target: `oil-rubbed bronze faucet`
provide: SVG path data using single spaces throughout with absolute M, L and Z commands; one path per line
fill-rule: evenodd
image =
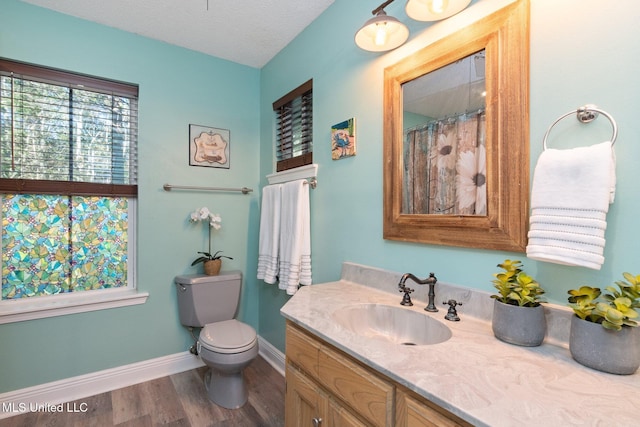
M 409 295 L 413 290 L 405 286 L 406 279 L 411 279 L 416 283 L 422 285 L 429 284 L 428 305 L 423 309 L 430 312 L 437 312 L 438 310 L 435 306 L 434 299 L 435 301 L 435 284 L 437 283 L 437 279 L 433 273 L 430 273 L 428 278 L 424 279 L 420 279 L 410 273 L 404 273 L 398 285 L 400 292 L 404 292 L 404 296 L 401 305 L 413 305 Z

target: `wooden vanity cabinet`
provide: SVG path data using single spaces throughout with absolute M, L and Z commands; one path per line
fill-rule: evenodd
M 343 407 L 339 402 L 335 400 L 323 389 L 299 370 L 288 364 L 286 372 L 287 382 L 285 416 L 286 426 L 296 427 L 301 426 L 312 426 L 323 427 L 330 426 L 353 427 L 362 427 L 370 425 L 362 421 L 347 408 Z
M 320 427 L 348 427 L 367 426 L 386 427 L 397 426 L 408 427 L 431 426 L 471 426 L 459 418 L 399 385 L 325 342 L 315 337 L 287 320 L 286 343 L 286 382 L 285 425 L 289 427 L 309 426 Z
M 285 418 L 287 426 L 312 426 L 314 420 L 321 421 L 327 418 L 328 410 L 328 396 L 313 382 L 309 380 L 307 376 L 297 369 L 288 364 L 286 365 L 286 393 Z M 320 421 L 316 423 L 320 426 Z
M 398 388 L 396 394 L 396 427 L 455 427 L 462 426 L 467 427 L 472 425 L 412 392 Z
M 391 419 L 386 410 L 393 406 L 393 388 L 390 384 L 382 382 L 376 377 L 370 377 L 364 369 L 298 328 L 288 324 L 286 339 L 286 352 L 287 360 L 286 369 L 285 424 L 290 427 L 307 426 L 338 426 L 351 427 L 372 425 L 381 427 L 392 426 Z

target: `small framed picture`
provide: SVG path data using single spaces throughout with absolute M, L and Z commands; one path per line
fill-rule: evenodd
M 191 124 L 189 126 L 189 164 L 192 166 L 198 166 L 230 169 L 230 130 Z
M 352 118 L 331 126 L 331 140 L 332 160 L 338 160 L 346 157 L 355 156 L 356 154 L 356 141 L 355 118 Z

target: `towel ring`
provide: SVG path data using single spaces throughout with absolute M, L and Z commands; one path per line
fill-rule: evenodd
M 611 139 L 611 145 L 613 146 L 617 137 L 617 131 L 618 133 L 617 125 L 612 116 L 603 110 L 599 109 L 594 105 L 588 104 L 575 110 L 573 110 L 561 116 L 553 122 L 546 132 L 543 139 L 543 150 L 547 150 L 547 138 L 552 128 L 559 122 L 565 118 L 575 113 L 578 120 L 583 123 L 588 123 L 594 120 L 601 114 L 605 116 L 610 122 L 612 126 L 613 132 Z

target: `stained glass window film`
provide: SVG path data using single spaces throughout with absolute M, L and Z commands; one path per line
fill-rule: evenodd
M 124 198 L 36 195 L 5 195 L 2 199 L 2 299 L 14 299 L 36 296 L 127 286 L 128 236 L 128 200 Z

